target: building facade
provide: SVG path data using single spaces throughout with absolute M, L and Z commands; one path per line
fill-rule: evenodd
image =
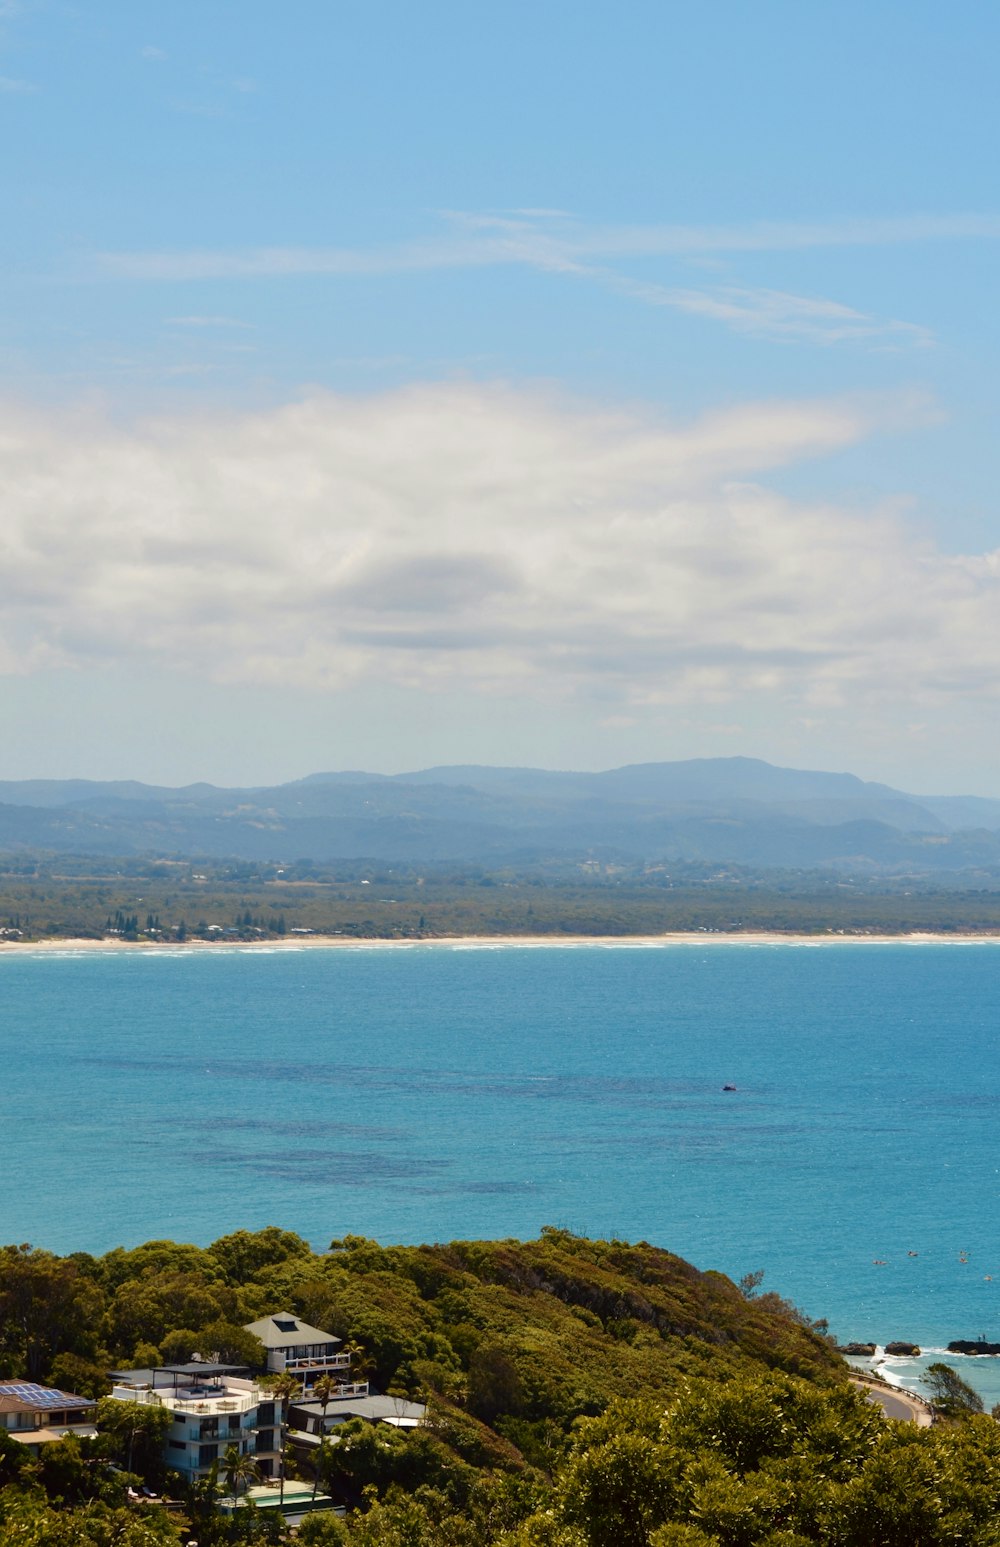
M 367 1393 L 367 1383 L 352 1383 L 350 1379 L 351 1355 L 344 1352 L 342 1340 L 325 1331 L 308 1325 L 290 1313 L 276 1313 L 246 1325 L 244 1329 L 258 1339 L 266 1349 L 267 1371 L 272 1374 L 289 1372 L 308 1389 L 322 1376 L 329 1375 L 341 1385 L 351 1385 L 352 1394 Z
M 205 1479 L 217 1462 L 221 1470 L 229 1446 L 252 1458 L 262 1479 L 278 1476 L 281 1446 L 282 1401 L 247 1375 L 246 1368 L 195 1361 L 189 1364 L 113 1373 L 112 1397 L 119 1401 L 162 1407 L 172 1415 L 165 1441 L 165 1462 L 189 1483 Z

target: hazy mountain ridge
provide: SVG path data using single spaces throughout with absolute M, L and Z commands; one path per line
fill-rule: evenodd
M 941 871 L 1000 866 L 1000 800 L 961 796 L 919 797 L 846 774 L 781 768 L 747 757 L 626 766 L 598 773 L 462 766 L 435 768 L 395 776 L 326 772 L 278 786 L 225 788 L 199 783 L 176 789 L 130 781 L 0 781 L 0 848 L 74 853 L 196 855 L 275 861 L 308 858 L 325 861 L 364 858 L 432 863 L 529 864 L 551 857 L 640 863 L 691 859 L 782 867 Z

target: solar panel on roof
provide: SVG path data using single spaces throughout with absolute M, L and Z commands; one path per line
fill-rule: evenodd
M 3 1382 L 0 1385 L 0 1396 L 9 1395 L 26 1404 L 42 1408 L 49 1407 L 62 1408 L 91 1406 L 90 1400 L 72 1395 L 53 1388 L 46 1388 L 33 1383 Z

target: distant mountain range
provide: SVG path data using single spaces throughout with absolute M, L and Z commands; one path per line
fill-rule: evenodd
M 393 777 L 359 772 L 324 773 L 275 787 L 226 789 L 200 783 L 175 789 L 125 781 L 0 781 L 0 852 L 43 851 L 72 854 L 224 858 L 273 862 L 360 860 L 426 864 L 517 865 L 594 860 L 628 865 L 688 860 L 759 867 L 920 873 L 1000 868 L 1000 800 L 966 797 L 918 797 L 849 775 L 790 769 L 737 757 L 634 765 L 596 774 L 472 766 L 441 767 Z

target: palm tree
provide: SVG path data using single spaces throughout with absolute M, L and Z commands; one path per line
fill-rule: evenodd
M 346 1342 L 341 1351 L 350 1357 L 350 1379 L 355 1380 L 365 1381 L 375 1367 L 373 1361 L 365 1349 L 353 1342 Z
M 222 1472 L 224 1487 L 233 1494 L 234 1498 L 238 1498 L 241 1485 L 247 1486 L 259 1478 L 257 1464 L 249 1453 L 242 1451 L 237 1444 L 231 1443 L 225 1450 L 222 1460 Z
M 313 1396 L 322 1402 L 321 1437 L 315 1460 L 316 1466 L 312 1496 L 312 1500 L 315 1501 L 320 1475 L 320 1464 L 323 1459 L 327 1440 L 325 1421 L 329 1403 L 338 1389 L 338 1384 L 331 1374 L 325 1374 L 317 1379 L 312 1389 Z
M 285 1478 L 285 1445 L 288 1423 L 288 1408 L 291 1401 L 302 1394 L 301 1384 L 297 1378 L 286 1370 L 262 1382 L 273 1394 L 280 1406 L 279 1493 L 279 1507 L 283 1505 Z

